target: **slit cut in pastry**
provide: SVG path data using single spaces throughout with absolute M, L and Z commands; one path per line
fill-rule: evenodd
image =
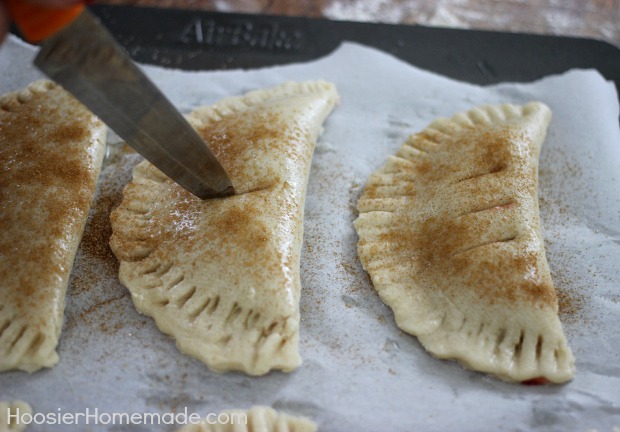
M 44 367 L 52 367 L 59 361 L 56 349 L 62 326 L 66 291 L 71 269 L 93 199 L 105 149 L 106 128 L 103 123 L 63 89 L 49 81 L 42 80 L 32 84 L 25 90 L 0 96 L 0 300 L 0 371 L 16 369 L 32 372 Z
M 522 106 L 507 105 L 479 107 L 447 119 L 437 119 L 420 133 L 412 135 L 389 161 L 370 177 L 358 205 L 360 214 L 355 224 L 359 237 L 358 254 L 380 296 L 393 310 L 398 327 L 416 336 L 424 347 L 436 357 L 457 360 L 468 368 L 493 374 L 504 380 L 560 383 L 570 380 L 574 373 L 574 359 L 565 339 L 558 315 L 558 303 L 546 259 L 539 217 L 537 189 L 539 154 L 551 116 L 549 108 L 542 103 L 535 102 Z
M 305 194 L 312 153 L 323 122 L 339 99 L 335 87 L 328 82 L 285 83 L 270 89 L 251 92 L 241 97 L 229 98 L 211 107 L 200 108 L 189 115 L 189 119 L 230 175 L 237 195 L 222 199 L 201 200 L 188 193 L 146 161 L 135 167 L 133 179 L 125 188 L 123 201 L 111 216 L 113 231 L 110 244 L 120 263 L 119 279 L 130 290 L 135 306 L 139 311 L 152 317 L 163 332 L 174 337 L 180 350 L 199 359 L 216 371 L 240 370 L 252 375 L 262 375 L 273 369 L 289 371 L 301 364 L 298 346 L 300 279 L 299 267 Z
M 270 407 L 262 406 L 255 406 L 248 410 L 232 410 L 221 413 L 215 418 L 206 418 L 202 424 L 190 424 L 181 428 L 176 432 L 317 432 L 317 426 L 314 422 L 304 417 L 300 417 L 289 415 L 285 413 L 279 413 Z

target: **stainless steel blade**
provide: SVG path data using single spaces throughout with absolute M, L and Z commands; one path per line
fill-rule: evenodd
M 233 194 L 234 190 L 228 175 L 199 135 L 159 90 L 132 61 L 115 40 L 87 9 L 71 24 L 45 41 L 35 60 L 35 65 L 53 80 L 57 82 L 84 104 L 130 145 L 163 172 L 186 189 L 201 198 L 224 196 Z

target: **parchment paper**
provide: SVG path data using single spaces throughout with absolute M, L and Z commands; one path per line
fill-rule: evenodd
M 147 72 L 183 112 L 246 91 L 291 80 L 326 79 L 337 84 L 342 101 L 327 122 L 313 159 L 305 213 L 305 233 L 302 257 L 301 343 L 302 366 L 292 374 L 274 373 L 256 379 L 237 373 L 217 374 L 177 350 L 172 339 L 159 333 L 151 319 L 138 314 L 116 275 L 117 267 L 107 247 L 109 209 L 115 205 L 138 157 L 134 154 L 118 158 L 102 174 L 99 193 L 74 269 L 67 301 L 65 325 L 59 346 L 60 362 L 55 368 L 32 374 L 13 372 L 0 374 L 0 399 L 21 399 L 30 403 L 36 412 L 80 412 L 96 408 L 103 412 L 194 412 L 204 414 L 259 404 L 315 419 L 321 431 L 583 431 L 616 432 L 620 426 L 620 191 L 620 143 L 618 97 L 612 83 L 606 81 L 595 71 L 576 70 L 529 84 L 504 84 L 482 88 L 419 70 L 384 53 L 347 42 L 332 54 L 314 62 L 258 70 L 190 73 L 146 66 Z M 356 257 L 355 204 L 369 174 L 383 164 L 408 135 L 422 129 L 436 116 L 448 116 L 482 103 L 523 102 L 540 99 L 551 107 L 554 115 L 540 159 L 540 205 L 548 259 L 560 296 L 563 324 L 576 359 L 577 372 L 574 381 L 564 386 L 524 386 L 504 383 L 486 375 L 465 370 L 455 362 L 433 359 L 414 338 L 397 329 L 390 309 L 380 301 Z M 0 91 L 17 90 L 38 76 L 31 65 L 33 49 L 11 38 L 0 50 Z M 174 430 L 173 426 L 35 426 L 29 430 Z

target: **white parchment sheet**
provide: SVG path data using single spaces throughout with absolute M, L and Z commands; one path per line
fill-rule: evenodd
M 384 53 L 347 42 L 331 55 L 313 62 L 250 71 L 188 72 L 145 67 L 151 77 L 183 112 L 243 92 L 292 80 L 323 79 L 336 83 L 342 101 L 327 121 L 313 160 L 305 212 L 305 232 L 302 259 L 301 335 L 300 350 L 305 363 L 291 374 L 273 373 L 256 379 L 237 373 L 218 374 L 176 350 L 173 340 L 159 332 L 151 319 L 138 314 L 116 275 L 117 268 L 107 248 L 107 216 L 138 157 L 131 155 L 105 168 L 87 232 L 75 264 L 67 301 L 65 325 L 59 346 L 60 362 L 55 368 L 32 374 L 13 372 L 0 374 L 0 399 L 23 399 L 41 413 L 71 412 L 144 413 L 191 412 L 203 414 L 260 404 L 314 419 L 322 431 L 582 431 L 617 432 L 620 427 L 620 143 L 618 98 L 615 88 L 595 71 L 576 70 L 529 84 L 505 84 L 483 87 L 463 83 L 417 69 Z M 435 360 L 413 338 L 397 329 L 390 309 L 380 301 L 356 257 L 355 203 L 369 174 L 383 164 L 408 135 L 424 128 L 434 117 L 451 115 L 483 103 L 522 102 L 543 100 L 554 112 L 540 161 L 540 203 L 548 260 L 563 303 L 562 321 L 576 359 L 577 372 L 574 381 L 564 386 L 524 386 L 504 383 L 486 375 L 462 369 L 456 362 Z M 0 92 L 18 89 L 39 75 L 31 65 L 33 50 L 11 38 L 0 50 Z M 32 426 L 31 431 L 81 430 L 174 431 L 171 425 L 91 425 L 87 426 Z

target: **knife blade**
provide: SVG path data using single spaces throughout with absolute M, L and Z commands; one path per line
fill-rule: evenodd
M 35 65 L 44 73 L 71 93 L 139 153 L 181 186 L 200 198 L 222 197 L 234 194 L 234 188 L 225 170 L 199 135 L 164 95 L 133 62 L 114 38 L 87 9 L 81 5 L 81 11 L 59 30 L 43 39 L 40 50 L 34 61 Z M 9 0 L 9 10 L 24 34 L 24 27 L 19 23 L 29 20 L 32 24 L 32 17 L 15 17 L 16 4 L 23 9 L 23 0 Z M 36 25 L 33 38 L 40 37 L 45 26 Z

